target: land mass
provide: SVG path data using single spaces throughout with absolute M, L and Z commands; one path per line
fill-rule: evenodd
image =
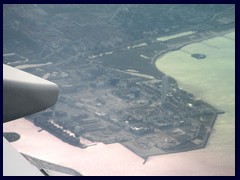
M 186 17 L 199 9 L 194 6 L 189 6 L 188 13 L 184 14 L 175 26 L 168 20 L 176 15 L 170 13 L 174 10 L 180 14 L 186 7 L 179 8 L 174 5 L 169 5 L 169 11 L 165 13 L 172 15 L 161 20 L 161 26 L 157 23 L 158 18 L 155 13 L 154 19 L 156 23 L 154 30 L 149 31 L 148 26 L 139 22 L 147 22 L 151 16 L 142 17 L 146 21 L 139 21 L 139 17 L 144 13 L 139 10 L 144 10 L 143 6 L 106 6 L 104 11 L 98 11 L 87 20 L 83 18 L 78 24 L 75 18 L 80 17 L 78 6 L 61 7 L 64 13 L 58 11 L 50 6 L 30 6 L 20 11 L 14 6 L 9 5 L 4 10 L 4 18 L 19 17 L 13 21 L 5 21 L 4 28 L 5 35 L 4 44 L 4 62 L 17 66 L 23 65 L 27 63 L 36 64 L 48 63 L 47 66 L 25 66 L 27 71 L 54 82 L 60 87 L 60 96 L 56 106 L 45 111 L 29 117 L 28 119 L 45 130 L 58 137 L 65 142 L 83 148 L 88 147 L 80 141 L 80 136 L 92 141 L 99 141 L 106 144 L 115 143 L 120 143 L 145 159 L 151 155 L 171 153 L 190 150 L 205 147 L 213 126 L 218 114 L 223 113 L 207 103 L 197 99 L 194 95 L 179 88 L 175 79 L 159 71 L 155 66 L 155 62 L 158 57 L 170 51 L 176 50 L 188 44 L 224 34 L 233 30 L 235 26 L 234 14 L 234 6 L 218 6 L 219 10 L 209 10 L 207 6 L 203 7 L 211 19 L 202 15 L 192 18 L 191 22 L 185 22 Z M 21 38 L 14 41 L 15 47 L 11 46 L 13 40 L 9 38 L 10 34 L 22 34 Z M 35 21 L 28 16 L 29 12 L 39 14 L 39 18 L 34 15 Z M 130 69 L 134 72 L 152 77 L 142 77 L 136 74 L 130 73 L 126 69 Z M 196 58 L 205 58 L 197 52 L 191 55 Z M 169 36 L 163 41 L 159 41 L 158 36 Z M 155 8 L 147 5 L 149 12 L 155 12 Z M 43 34 L 41 30 L 48 27 L 49 31 Z M 43 18 L 50 17 L 48 24 Z M 65 27 L 66 21 L 68 21 L 69 26 Z M 96 15 L 100 21 L 94 20 Z M 38 48 L 37 54 L 34 48 Z M 20 41 L 22 46 L 17 45 Z

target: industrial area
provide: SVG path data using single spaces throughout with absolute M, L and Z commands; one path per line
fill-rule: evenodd
M 223 36 L 235 29 L 234 6 L 230 5 L 222 5 L 215 9 L 213 5 L 205 5 L 199 6 L 195 5 L 183 6 L 169 4 L 158 7 L 154 5 L 143 6 L 139 5 L 103 5 L 100 9 L 98 5 L 93 6 L 59 5 L 57 9 L 54 5 L 29 5 L 16 7 L 9 5 L 4 10 L 4 31 L 3 62 L 56 83 L 59 87 L 60 91 L 58 102 L 55 106 L 40 113 L 27 117 L 31 122 L 40 127 L 39 132 L 45 130 L 67 143 L 82 148 L 87 148 L 88 144 L 81 141 L 82 137 L 93 142 L 102 142 L 106 144 L 120 143 L 144 159 L 153 155 L 172 153 L 191 150 L 205 147 L 215 121 L 218 115 L 224 112 L 199 99 L 192 94 L 180 88 L 176 80 L 160 71 L 155 66 L 155 60 L 167 52 L 179 49 L 185 45 L 218 36 Z M 207 59 L 205 54 L 197 52 L 189 54 L 194 61 L 203 61 Z
M 120 143 L 144 159 L 152 155 L 183 151 L 200 148 L 204 147 L 211 132 L 212 127 L 219 113 L 224 113 L 201 100 L 196 99 L 193 95 L 179 88 L 177 82 L 172 78 L 163 74 L 161 79 L 142 77 L 112 68 L 108 68 L 98 65 L 83 65 L 73 75 L 67 72 L 54 72 L 48 75 L 48 79 L 53 81 L 60 85 L 60 96 L 57 104 L 52 108 L 31 118 L 36 125 L 56 136 L 65 142 L 85 149 L 88 146 L 80 141 L 81 136 L 93 142 L 102 142 L 106 144 L 115 143 Z M 72 76 L 72 78 L 67 77 Z

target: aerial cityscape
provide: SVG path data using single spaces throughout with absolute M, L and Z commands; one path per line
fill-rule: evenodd
M 146 163 L 149 156 L 188 151 L 205 147 L 215 122 L 219 116 L 225 113 L 225 109 L 219 109 L 180 87 L 176 79 L 158 69 L 155 65 L 156 59 L 171 51 L 179 49 L 189 44 L 224 35 L 235 30 L 235 5 L 173 5 L 65 5 L 36 5 L 4 5 L 3 12 L 3 63 L 10 65 L 56 83 L 59 87 L 60 93 L 56 105 L 39 113 L 26 117 L 31 122 L 40 128 L 39 133 L 44 130 L 69 144 L 86 150 L 89 146 L 80 140 L 84 138 L 92 142 L 101 142 L 105 144 L 119 143 L 145 160 Z M 205 61 L 208 56 L 200 52 L 191 53 L 181 50 L 195 61 Z M 13 139 L 18 140 L 18 136 L 14 134 Z M 210 43 L 205 45 L 211 47 Z

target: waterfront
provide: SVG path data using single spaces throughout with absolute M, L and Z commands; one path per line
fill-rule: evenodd
M 190 58 L 191 54 L 185 46 L 211 38 L 224 35 L 226 39 L 234 39 L 225 35 L 235 29 L 235 4 L 182 5 L 180 4 L 158 5 L 57 5 L 3 5 L 3 63 L 15 67 L 56 83 L 59 87 L 59 97 L 56 106 L 30 116 L 4 124 L 3 132 L 15 132 L 19 134 L 20 139 L 11 143 L 17 150 L 31 156 L 77 170 L 83 175 L 216 175 L 235 175 L 235 169 L 234 118 L 230 119 L 230 124 L 227 120 L 233 110 L 232 105 L 224 106 L 208 103 L 217 108 L 227 112 L 219 115 L 215 125 L 210 116 L 202 116 L 193 118 L 185 115 L 191 114 L 195 116 L 200 114 L 209 113 L 209 106 L 201 106 L 197 102 L 206 102 L 196 100 L 192 97 L 199 98 L 208 90 L 202 82 L 200 87 L 193 82 L 184 86 L 185 80 L 178 82 L 182 88 L 189 87 L 189 92 L 197 92 L 192 94 L 180 89 L 174 78 L 164 76 L 155 66 L 156 57 L 166 57 L 184 47 L 181 52 Z M 163 65 L 170 64 L 169 69 L 176 67 L 177 77 L 183 77 L 186 67 L 182 73 L 180 62 L 172 63 L 172 59 L 167 58 Z M 202 78 L 209 74 L 211 78 L 222 77 L 221 82 L 232 78 L 232 66 L 226 65 L 229 69 L 230 75 L 222 68 L 225 75 L 212 75 L 204 71 Z M 197 63 L 191 64 L 198 67 L 198 63 L 203 63 L 210 58 L 209 54 L 205 57 L 199 48 L 194 54 L 199 54 L 203 59 L 191 59 Z M 218 40 L 218 44 L 201 42 L 202 45 L 207 46 L 210 50 L 217 49 L 222 42 Z M 203 148 L 207 144 L 206 148 L 189 151 L 192 146 L 187 146 L 185 142 L 192 137 L 197 137 L 191 141 L 196 145 L 194 149 Z M 163 154 L 167 146 L 177 147 L 175 154 Z M 218 96 L 224 103 L 227 99 L 231 105 L 233 100 L 225 95 L 225 91 Z M 79 140 L 85 145 L 90 146 L 84 149 L 75 146 Z M 183 148 L 179 150 L 179 144 L 183 144 L 187 149 Z M 209 142 L 205 141 L 210 135 Z M 188 68 L 191 73 L 196 73 Z M 229 47 L 228 42 L 224 46 Z M 51 170 L 61 170 L 56 168 Z
M 195 97 L 200 98 L 205 101 L 222 110 L 225 111 L 225 114 L 218 116 L 209 139 L 209 141 L 205 149 L 206 155 L 201 161 L 205 161 L 212 165 L 208 168 L 222 169 L 222 171 L 232 168 L 233 172 L 235 168 L 235 39 L 235 31 L 226 35 L 206 40 L 201 42 L 188 45 L 176 51 L 166 54 L 155 62 L 159 69 L 165 73 L 173 77 L 177 80 L 180 87 L 195 95 Z M 202 53 L 207 55 L 206 59 L 198 60 L 191 57 L 189 53 Z
M 84 175 L 235 175 L 235 131 L 234 116 L 235 112 L 234 99 L 235 95 L 234 88 L 234 55 L 234 46 L 231 40 L 228 45 L 224 40 L 223 43 L 227 47 L 222 47 L 221 52 L 226 55 L 229 54 L 228 68 L 226 68 L 226 62 L 215 57 L 218 66 L 211 61 L 209 52 L 205 52 L 201 51 L 201 53 L 206 53 L 207 58 L 199 61 L 190 57 L 192 59 L 186 59 L 190 55 L 182 51 L 172 52 L 162 57 L 157 63 L 160 63 L 162 71 L 176 78 L 182 88 L 191 92 L 198 98 L 202 98 L 213 105 L 225 111 L 225 114 L 218 116 L 209 139 L 207 146 L 203 149 L 179 153 L 153 156 L 149 157 L 146 163 L 143 164 L 144 160 L 118 143 L 107 145 L 99 143 L 86 149 L 80 149 L 63 142 L 45 131 L 38 132 L 39 128 L 35 126 L 30 122 L 24 119 L 17 120 L 4 125 L 4 132 L 13 131 L 21 134 L 21 139 L 11 144 L 19 151 L 37 158 L 72 168 Z M 216 38 L 207 40 L 208 44 L 215 45 Z M 202 63 L 201 73 L 197 73 L 196 69 L 201 67 L 198 63 Z M 184 50 L 190 52 L 191 47 L 185 46 Z M 226 69 L 226 74 L 222 74 L 223 69 L 219 67 Z M 210 84 L 216 85 L 213 87 L 206 88 Z M 184 67 L 190 62 L 190 68 Z M 210 83 L 205 82 L 208 80 L 215 80 Z M 174 54 L 176 58 L 168 58 Z M 165 72 L 170 69 L 174 72 Z M 74 156 L 68 156 L 68 154 L 74 154 Z M 206 78 L 207 73 L 210 79 Z M 183 66 L 182 62 L 187 62 Z M 215 70 L 219 70 L 221 75 Z M 196 82 L 196 77 L 200 77 Z M 217 78 L 221 78 L 221 81 L 217 80 Z M 199 53 L 202 49 L 198 48 Z M 173 60 L 177 61 L 174 65 Z M 198 65 L 193 67 L 194 63 Z M 191 73 L 190 77 L 187 72 Z M 195 71 L 191 70 L 195 67 Z M 214 94 L 206 94 L 210 92 Z M 223 40 L 222 37 L 218 40 Z M 219 57 L 222 54 L 218 53 Z M 180 58 L 184 59 L 181 62 Z

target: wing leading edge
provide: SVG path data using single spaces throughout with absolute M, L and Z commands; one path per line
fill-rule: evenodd
M 33 75 L 17 69 L 4 64 L 3 65 L 3 122 L 7 122 L 16 119 L 38 112 L 47 108 L 55 104 L 57 100 L 59 92 L 58 87 L 56 84 Z M 18 152 L 9 144 L 5 138 L 3 138 L 3 176 L 27 176 L 25 175 L 33 176 L 41 176 L 43 175 L 39 169 L 31 164 Z
M 45 109 L 55 104 L 57 100 L 58 96 L 58 86 L 51 82 L 36 76 L 17 69 L 4 64 L 3 65 L 3 122 L 9 121 L 29 115 L 40 111 Z

